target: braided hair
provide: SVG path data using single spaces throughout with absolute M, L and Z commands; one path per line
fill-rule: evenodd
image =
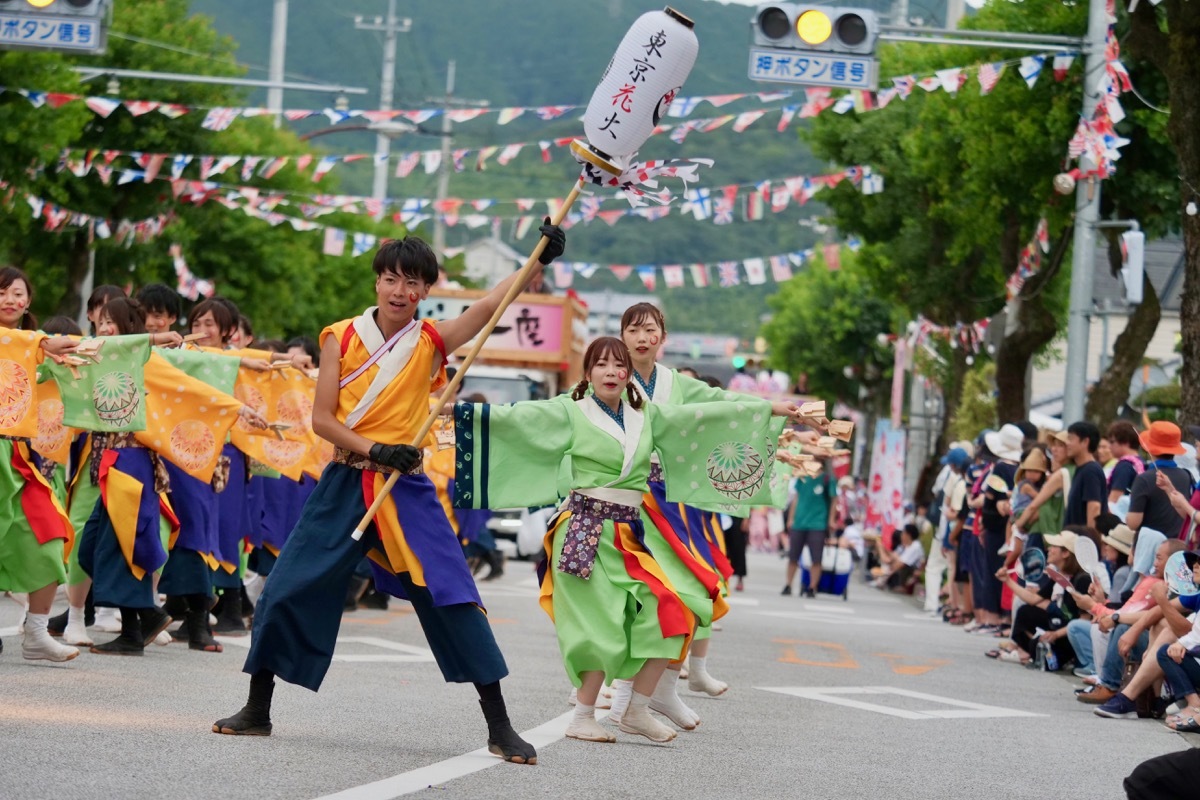
M 584 376 L 572 389 L 571 396 L 573 400 L 580 400 L 584 398 L 590 385 L 590 372 L 599 361 L 607 358 L 616 359 L 627 371 L 627 375 L 631 377 L 633 372 L 632 359 L 626 346 L 621 339 L 614 337 L 600 337 L 592 342 L 585 353 L 583 361 Z M 626 386 L 628 405 L 637 411 L 643 408 L 645 400 L 631 379 Z

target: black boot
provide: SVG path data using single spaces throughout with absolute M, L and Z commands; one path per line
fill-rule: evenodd
M 366 579 L 356 575 L 352 575 L 344 602 L 343 612 L 357 611 L 359 600 L 368 587 L 369 583 Z
M 389 598 L 388 594 L 380 592 L 371 585 L 359 600 L 359 606 L 365 609 L 380 610 L 387 610 L 388 606 Z
M 508 762 L 533 765 L 537 763 L 537 755 L 534 747 L 522 739 L 512 727 L 506 711 L 506 706 L 500 690 L 499 682 L 485 685 L 475 684 L 480 696 L 480 704 L 489 728 L 488 746 L 489 752 L 499 756 Z
M 249 597 L 244 583 L 241 588 L 240 597 L 240 609 L 242 617 L 247 620 L 248 627 L 252 627 L 252 622 L 255 610 L 255 606 Z
M 111 655 L 140 656 L 144 654 L 144 644 L 142 638 L 142 630 L 139 618 L 139 609 L 127 607 L 120 608 L 122 623 L 122 629 L 118 638 L 102 644 L 91 646 L 90 652 L 98 654 Z
M 270 710 L 274 687 L 274 674 L 267 670 L 260 670 L 251 677 L 250 691 L 247 703 L 238 713 L 228 718 L 218 720 L 212 727 L 212 732 L 230 735 L 270 736 L 271 731 Z
M 173 620 L 172 616 L 158 607 L 150 607 L 139 611 L 139 620 L 143 646 L 148 646 L 153 643 L 157 636 L 169 626 Z
M 186 620 L 189 612 L 188 597 L 180 595 L 168 595 L 163 609 L 175 619 L 181 619 Z M 186 642 L 189 638 L 187 624 L 182 624 L 171 633 L 174 642 Z
M 62 636 L 68 623 L 69 613 L 69 609 L 49 618 L 47 627 L 48 633 L 52 636 L 57 638 Z
M 239 636 L 246 635 L 247 631 L 245 623 L 241 613 L 241 603 L 240 594 L 235 590 L 226 590 L 223 594 L 219 610 L 217 614 L 217 623 L 214 629 L 216 633 L 231 636 Z
M 223 652 L 223 646 L 214 639 L 208 622 L 209 610 L 209 597 L 201 594 L 188 595 L 186 599 L 187 604 L 186 623 L 180 629 L 185 635 L 188 642 L 189 649 L 205 652 Z
M 500 550 L 492 550 L 486 554 L 485 559 L 490 568 L 489 573 L 481 580 L 488 581 L 494 580 L 502 576 L 504 572 L 505 556 Z

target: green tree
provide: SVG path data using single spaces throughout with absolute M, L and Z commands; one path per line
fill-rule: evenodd
M 775 314 L 762 330 L 771 348 L 771 365 L 792 375 L 807 373 L 809 390 L 819 396 L 833 397 L 854 406 L 860 405 L 860 392 L 877 399 L 888 380 L 892 361 L 890 348 L 879 344 L 878 336 L 892 329 L 891 310 L 883 298 L 874 290 L 855 256 L 843 256 L 841 270 L 831 271 L 819 260 L 781 286 L 779 292 L 768 301 Z
M 993 390 L 996 368 L 995 363 L 981 362 L 966 372 L 963 381 L 961 399 L 950 422 L 948 432 L 954 440 L 973 441 L 984 429 L 994 429 L 997 425 L 996 399 Z
M 204 130 L 202 110 L 174 119 L 156 112 L 134 117 L 124 106 L 103 119 L 76 102 L 57 109 L 32 109 L 9 93 L 0 107 L 0 118 L 13 121 L 3 134 L 17 141 L 0 155 L 0 178 L 69 209 L 106 219 L 142 219 L 166 213 L 172 218 L 166 233 L 151 242 L 119 244 L 115 239 L 90 241 L 87 229 L 48 232 L 22 212 L 0 218 L 0 252 L 32 273 L 39 285 L 38 312 L 76 313 L 91 250 L 94 254 L 96 283 L 139 284 L 154 281 L 173 283 L 174 273 L 167 251 L 172 242 L 180 243 L 195 274 L 215 281 L 219 292 L 236 301 L 264 335 L 315 334 L 327 322 L 361 309 L 373 297 L 363 261 L 321 255 L 321 233 L 296 231 L 285 222 L 274 226 L 212 201 L 199 205 L 178 203 L 168 180 L 105 183 L 95 170 L 83 179 L 56 168 L 62 148 L 93 151 L 115 150 L 154 153 L 299 155 L 313 150 L 288 130 L 276 130 L 268 119 L 240 120 L 224 132 Z M 142 0 L 117 4 L 107 54 L 100 57 L 66 57 L 55 54 L 0 54 L 0 83 L 98 95 L 94 84 L 73 84 L 67 66 L 76 63 L 220 76 L 242 74 L 233 57 L 235 40 L 217 33 L 207 18 L 189 15 L 187 0 Z M 244 104 L 244 94 L 227 86 L 125 79 L 120 96 L 203 107 Z M 292 213 L 313 193 L 337 191 L 334 175 L 318 184 L 289 166 L 268 180 L 257 176 L 244 181 L 235 170 L 214 180 L 255 187 L 265 196 L 287 194 L 292 204 L 276 207 L 277 212 Z M 386 236 L 397 236 L 403 229 L 346 213 L 322 217 L 322 223 Z M 200 178 L 196 161 L 183 174 L 190 179 Z M 113 166 L 138 169 L 125 159 Z M 27 169 L 32 162 L 40 167 L 29 177 Z
M 1022 247 L 1032 239 L 1039 216 L 1048 216 L 1051 242 L 1065 237 L 1069 207 L 1051 193 L 1050 178 L 1059 171 L 1063 152 L 1078 119 L 1079 72 L 1065 85 L 1055 83 L 1047 71 L 1032 91 L 1014 75 L 1006 75 L 986 97 L 974 86 L 964 86 L 956 95 L 915 89 L 907 101 L 893 100 L 885 111 L 860 115 L 824 114 L 816 120 L 811 137 L 816 154 L 844 163 L 868 163 L 886 179 L 886 191 L 869 197 L 842 186 L 824 194 L 839 228 L 864 237 L 863 266 L 887 301 L 911 318 L 920 314 L 943 326 L 995 315 L 1005 307 L 1005 281 L 1017 268 Z M 997 376 L 1001 414 L 1007 418 L 1024 417 L 1025 364 L 1053 338 L 1065 309 L 1065 283 L 1060 272 L 1049 271 L 1039 280 L 1029 282 L 1019 298 L 1016 330 L 1005 338 L 996 355 L 1006 366 Z M 966 23 L 980 29 L 1078 33 L 1084 29 L 1085 10 L 1052 0 L 1028 0 L 1022 4 L 991 4 Z M 1008 51 L 907 46 L 882 50 L 883 74 L 927 74 L 952 66 L 1010 58 Z M 947 388 L 948 417 L 954 414 L 966 357 L 959 351 Z
M 1176 214 L 1186 209 L 1188 203 L 1200 199 L 1200 101 L 1200 62 L 1196 57 L 1200 42 L 1200 5 L 1182 0 L 1166 0 L 1160 4 L 1138 4 L 1130 17 L 1130 31 L 1126 44 L 1133 55 L 1154 68 L 1159 79 L 1165 84 L 1170 113 L 1166 123 L 1166 132 L 1177 160 L 1179 182 L 1175 199 Z M 1200 215 L 1180 214 L 1184 245 L 1185 275 L 1180 309 L 1182 354 L 1180 418 L 1183 423 L 1200 424 Z M 1139 88 L 1145 85 L 1142 72 L 1134 75 Z

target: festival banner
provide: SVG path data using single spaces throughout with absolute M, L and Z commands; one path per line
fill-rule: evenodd
M 890 541 L 890 534 L 903 526 L 904 481 L 906 442 L 906 431 L 902 428 L 894 429 L 887 420 L 877 419 L 876 430 L 871 461 L 871 468 L 868 487 L 867 527 L 880 532 L 886 543 Z

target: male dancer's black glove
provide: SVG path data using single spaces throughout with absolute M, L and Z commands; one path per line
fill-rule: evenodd
M 372 461 L 392 468 L 403 474 L 408 473 L 421 462 L 422 455 L 421 451 L 410 445 L 405 444 L 391 445 L 376 443 L 370 449 L 369 456 Z
M 551 224 L 551 218 L 547 216 L 538 231 L 549 239 L 539 259 L 541 264 L 548 265 L 557 258 L 563 255 L 565 248 L 566 237 L 563 229 L 559 226 Z

